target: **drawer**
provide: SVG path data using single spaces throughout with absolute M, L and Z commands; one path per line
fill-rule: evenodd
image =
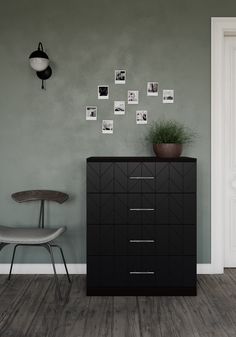
M 169 193 L 196 193 L 196 164 L 191 162 L 127 162 L 128 163 L 122 162 L 89 162 L 87 165 L 87 192 L 90 193 Z
M 145 226 L 139 225 L 118 225 L 114 226 L 110 225 L 89 225 L 87 229 L 87 251 L 89 255 L 155 255 L 159 254 L 166 255 L 168 254 L 168 230 L 167 226 L 161 226 L 149 225 Z
M 99 256 L 101 257 L 88 256 L 87 271 L 87 278 L 88 286 L 92 287 L 133 286 L 157 286 L 161 279 L 163 283 L 167 281 L 167 263 L 164 263 L 160 260 L 158 264 L 160 270 L 160 265 L 162 262 L 162 278 L 159 275 L 159 282 L 157 282 L 157 259 L 149 256 L 146 260 L 141 257 L 124 257 L 126 256 L 118 257 L 109 257 Z
M 93 193 L 87 195 L 87 223 L 90 224 L 177 224 L 183 224 L 190 225 L 196 223 L 196 194 L 150 194 L 146 193 L 140 194 L 91 194 Z
M 168 223 L 167 211 L 168 209 L 168 200 L 167 195 L 161 195 L 158 197 L 154 194 L 91 194 L 93 193 L 87 195 L 87 224 L 140 224 L 144 223 L 149 224 L 162 223 L 160 222 Z M 159 210 L 158 211 L 158 218 L 156 221 L 156 201 L 158 201 Z
M 183 225 L 118 225 L 114 226 L 110 225 L 89 225 L 87 229 L 87 251 L 89 255 L 138 255 L 142 256 L 147 255 L 196 255 L 196 227 L 192 225 L 187 226 Z
M 102 256 L 98 257 L 94 256 L 88 256 L 87 271 L 87 279 L 89 287 L 120 287 L 124 286 L 137 287 L 175 287 L 179 286 L 188 287 L 192 287 L 196 285 L 196 258 L 191 256 L 184 257 L 178 256 L 159 256 L 132 256 L 110 257 Z

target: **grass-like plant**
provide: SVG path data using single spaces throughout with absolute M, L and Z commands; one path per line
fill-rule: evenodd
M 149 141 L 153 144 L 173 143 L 178 144 L 182 144 L 191 143 L 194 139 L 196 135 L 191 129 L 180 123 L 176 121 L 172 120 L 163 120 L 159 121 L 156 121 L 152 123 L 150 127 L 149 132 L 146 138 Z

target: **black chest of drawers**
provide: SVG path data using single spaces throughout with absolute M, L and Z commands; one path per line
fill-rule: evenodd
M 196 159 L 184 157 L 173 159 L 160 160 L 155 157 L 92 157 L 87 159 L 87 295 L 196 295 Z

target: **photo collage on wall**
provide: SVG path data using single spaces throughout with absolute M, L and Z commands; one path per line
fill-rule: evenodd
M 98 85 L 97 90 L 97 100 L 109 100 L 109 85 L 104 84 L 102 85 Z M 139 90 L 127 90 L 127 105 L 139 105 Z M 147 96 L 159 96 L 159 83 L 155 81 L 147 82 L 146 93 Z M 127 74 L 126 70 L 120 69 L 122 70 L 115 70 L 114 77 L 114 83 L 118 85 L 126 84 Z M 163 89 L 162 94 L 162 104 L 174 104 L 174 89 Z M 102 134 L 113 134 L 114 124 L 114 119 L 108 119 L 106 120 L 102 120 L 102 124 L 101 128 Z M 86 107 L 86 120 L 90 121 L 97 120 L 98 116 L 98 110 L 97 106 L 91 105 Z M 122 101 L 114 101 L 114 115 L 126 115 L 126 101 L 124 100 Z M 148 110 L 136 110 L 136 124 L 148 124 Z

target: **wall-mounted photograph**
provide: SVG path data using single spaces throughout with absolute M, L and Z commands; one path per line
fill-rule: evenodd
M 158 82 L 147 82 L 147 96 L 158 96 L 158 86 L 159 86 Z
M 102 133 L 105 134 L 113 134 L 113 120 L 103 120 L 102 123 Z
M 174 103 L 174 90 L 165 89 L 164 91 L 163 89 L 163 103 Z
M 125 113 L 125 101 L 114 101 L 114 114 L 117 115 L 124 115 Z
M 105 85 L 99 85 L 98 88 L 98 99 L 109 99 L 109 86 Z
M 147 111 L 145 110 L 139 110 L 141 111 L 136 111 L 136 123 L 139 124 L 147 124 Z
M 139 102 L 139 91 L 135 90 L 128 90 L 128 104 L 138 104 Z
M 86 106 L 86 120 L 97 120 L 97 106 Z
M 124 70 L 115 70 L 115 84 L 125 84 L 126 82 L 126 71 Z

